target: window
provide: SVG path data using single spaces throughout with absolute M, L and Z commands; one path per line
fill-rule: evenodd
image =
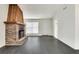
M 38 33 L 38 26 L 39 22 L 27 22 L 27 23 L 26 27 L 27 33 Z

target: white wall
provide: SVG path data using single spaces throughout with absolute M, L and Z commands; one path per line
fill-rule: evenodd
M 53 30 L 52 26 L 53 28 L 52 23 L 52 19 L 50 18 L 46 18 L 44 19 L 40 19 L 40 24 L 39 31 L 41 35 L 53 35 Z
M 7 19 L 8 6 L 9 5 L 3 4 L 1 5 L 0 3 L 0 47 L 4 46 L 5 44 L 5 26 L 4 21 L 8 20 Z
M 58 15 L 56 19 L 58 20 L 58 39 L 65 43 L 71 47 L 74 48 L 74 46 L 75 42 L 74 44 L 75 38 L 75 6 L 73 5 L 66 5 L 67 7 L 64 11 L 62 8 L 61 12 L 62 11 L 59 15 L 59 17 Z
M 39 19 L 27 19 L 25 25 L 27 22 L 28 21 L 33 22 L 37 21 L 35 22 L 39 22 L 39 34 L 32 34 L 35 35 L 53 35 L 53 31 L 54 33 L 53 28 L 53 24 L 52 26 L 53 22 L 52 18 L 39 18 L 41 19 L 37 18 Z M 28 33 L 27 35 L 29 35 Z M 26 24 L 26 26 L 27 26 L 27 25 Z M 26 28 L 26 30 L 27 30 L 27 29 Z
M 52 22 L 53 27 L 52 25 L 53 32 L 53 36 L 56 38 L 58 38 L 58 20 L 57 19 L 53 19 Z
M 75 49 L 78 49 L 79 51 L 79 5 L 75 5 Z

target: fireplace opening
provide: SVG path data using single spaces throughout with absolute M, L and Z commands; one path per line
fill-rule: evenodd
M 20 40 L 23 36 L 24 38 L 24 26 L 22 25 L 20 25 L 19 32 L 19 38 Z

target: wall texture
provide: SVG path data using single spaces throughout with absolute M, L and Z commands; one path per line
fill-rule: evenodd
M 4 46 L 5 44 L 5 26 L 4 21 L 8 20 L 7 19 L 8 7 L 8 5 L 4 4 L 1 5 L 0 3 L 0 47 Z

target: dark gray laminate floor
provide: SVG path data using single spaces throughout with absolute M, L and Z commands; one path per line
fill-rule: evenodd
M 19 46 L 6 47 L 0 48 L 0 54 L 74 54 L 75 52 L 73 49 L 64 44 L 58 40 L 52 37 L 46 36 L 42 36 L 40 37 L 27 37 L 29 38 L 25 40 L 27 41 L 23 44 L 25 45 Z

